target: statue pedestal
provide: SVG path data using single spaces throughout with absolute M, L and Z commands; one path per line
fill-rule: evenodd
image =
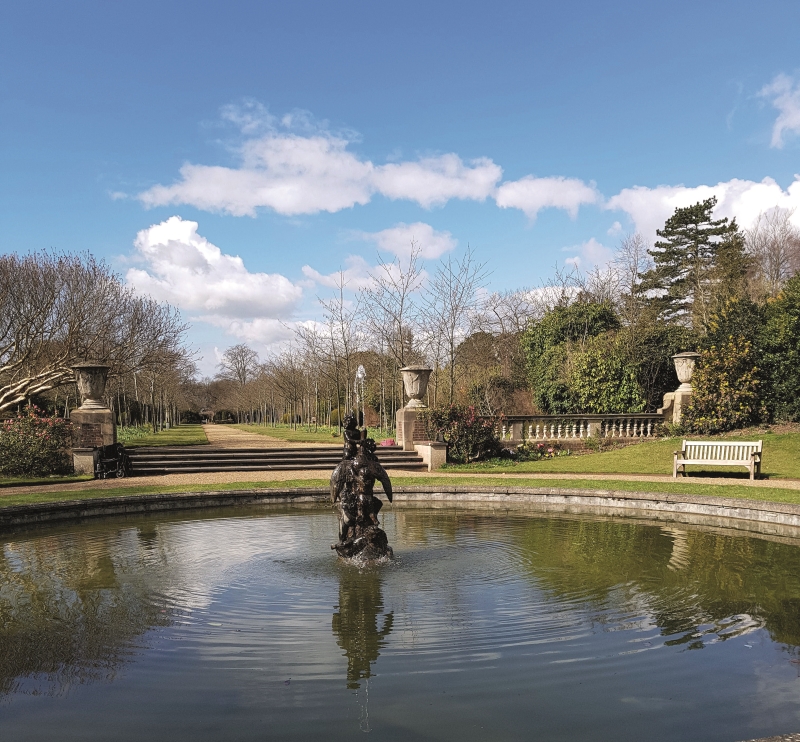
M 73 425 L 73 461 L 75 472 L 81 474 L 94 474 L 98 456 L 98 448 L 116 443 L 116 430 L 114 415 L 110 409 L 106 408 L 84 409 L 79 408 L 70 412 L 70 420 Z
M 396 416 L 396 438 L 398 445 L 402 446 L 404 451 L 415 451 L 414 442 L 417 441 L 427 440 L 421 421 L 418 421 L 417 417 L 420 407 L 414 408 L 404 407 L 397 411 Z

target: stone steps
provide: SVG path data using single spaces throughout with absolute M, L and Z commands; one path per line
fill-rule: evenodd
M 210 448 L 206 446 L 191 447 L 145 447 L 126 449 L 131 461 L 132 475 L 137 476 L 177 473 L 200 473 L 207 472 L 332 470 L 341 461 L 342 452 L 340 447 L 255 449 L 251 448 Z M 420 456 L 413 452 L 405 452 L 399 447 L 379 447 L 376 453 L 384 469 L 428 470 Z

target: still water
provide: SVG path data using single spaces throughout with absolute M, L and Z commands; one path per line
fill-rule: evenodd
M 384 525 L 397 558 L 393 563 L 362 570 L 338 562 L 329 548 L 338 530 L 333 512 L 323 508 L 213 512 L 104 520 L 0 535 L 0 740 L 15 740 L 350 740 L 366 732 L 381 740 L 739 740 L 800 730 L 800 543 L 683 525 L 518 511 L 440 510 L 396 507 L 385 512 Z

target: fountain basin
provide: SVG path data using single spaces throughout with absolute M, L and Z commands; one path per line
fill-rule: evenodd
M 732 520 L 680 522 L 671 517 L 549 512 L 547 503 L 483 502 L 403 502 L 381 514 L 397 558 L 390 564 L 361 571 L 333 558 L 328 545 L 337 520 L 329 508 L 310 503 L 124 516 L 18 529 L 0 535 L 0 704 L 0 736 L 5 739 L 178 739 L 348 738 L 369 730 L 382 739 L 745 739 L 796 730 L 800 716 L 795 658 L 800 641 L 800 532 L 747 533 L 731 528 Z

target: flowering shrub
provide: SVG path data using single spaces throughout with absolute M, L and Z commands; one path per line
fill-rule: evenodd
M 32 405 L 15 417 L 4 421 L 0 425 L 0 474 L 15 476 L 39 476 L 72 472 L 72 462 L 70 454 L 72 427 L 69 422 L 61 418 L 43 416 L 42 411 Z
M 444 440 L 448 445 L 447 460 L 456 463 L 470 463 L 477 460 L 491 458 L 499 455 L 502 447 L 495 433 L 495 424 L 493 420 L 477 416 L 474 406 L 451 405 L 447 408 L 437 408 L 422 411 L 419 417 L 430 439 L 435 440 Z
M 514 458 L 519 461 L 534 461 L 570 455 L 570 449 L 562 449 L 558 442 L 546 442 L 526 441 L 516 447 L 513 454 Z

